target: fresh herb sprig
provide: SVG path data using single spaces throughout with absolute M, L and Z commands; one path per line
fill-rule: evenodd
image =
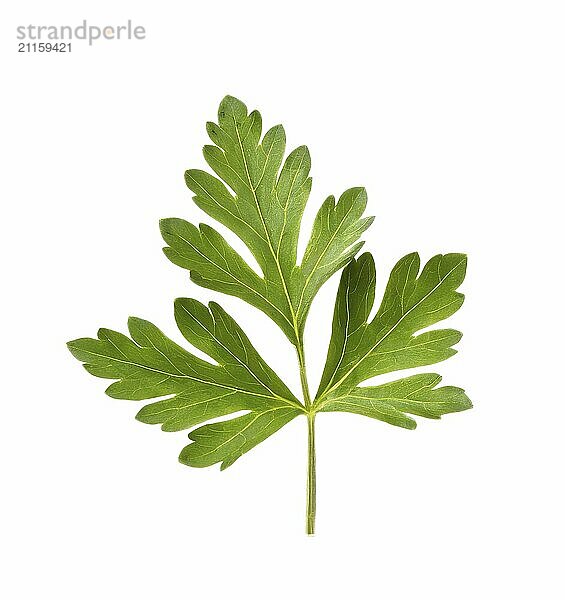
M 184 176 L 199 208 L 240 237 L 256 259 L 262 272 L 259 276 L 217 230 L 203 223 L 198 227 L 179 218 L 161 220 L 166 255 L 172 262 L 190 271 L 191 281 L 201 286 L 237 297 L 260 309 L 280 327 L 296 351 L 303 398 L 298 399 L 259 354 L 236 321 L 213 301 L 207 306 L 194 299 L 182 298 L 175 300 L 175 321 L 187 342 L 207 355 L 211 361 L 201 359 L 168 338 L 154 325 L 137 317 L 128 319 L 129 336 L 101 328 L 97 338 L 82 338 L 68 343 L 69 349 L 91 375 L 116 380 L 105 390 L 110 397 L 131 400 L 159 399 L 144 406 L 135 417 L 144 423 L 160 424 L 164 431 L 180 431 L 241 411 L 244 415 L 199 426 L 189 433 L 190 444 L 181 451 L 179 462 L 196 468 L 221 463 L 222 470 L 299 415 L 306 417 L 308 425 L 307 534 L 314 534 L 316 506 L 315 418 L 319 412 L 344 411 L 371 417 L 409 430 L 417 427 L 410 415 L 435 418 L 473 406 L 462 389 L 449 386 L 437 387 L 442 377 L 432 373 L 417 374 L 377 386 L 360 386 L 364 381 L 385 373 L 433 364 L 451 357 L 462 334 L 451 329 L 422 330 L 454 314 L 463 303 L 463 295 L 456 291 L 465 277 L 466 257 L 461 254 L 436 255 L 421 268 L 417 253 L 403 257 L 392 270 L 380 307 L 369 322 L 375 294 L 375 265 L 370 253 L 354 259 L 364 242 L 358 240 L 374 219 L 363 215 L 368 200 L 364 188 L 350 188 L 337 201 L 330 195 L 317 212 L 305 253 L 298 262 L 297 249 L 301 220 L 311 188 L 309 149 L 302 145 L 285 157 L 285 131 L 279 124 L 262 135 L 262 116 L 228 95 L 219 106 L 218 123 L 207 123 L 207 131 L 214 145 L 204 146 L 204 158 L 216 176 L 200 170 L 188 170 Z M 303 342 L 306 318 L 317 291 L 335 272 L 342 270 L 326 363 L 316 395 L 310 395 Z

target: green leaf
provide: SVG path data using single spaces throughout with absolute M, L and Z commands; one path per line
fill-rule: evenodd
M 349 264 L 343 272 L 335 305 L 332 334 L 325 366 L 317 395 L 317 405 L 329 398 L 333 399 L 345 396 L 362 381 L 384 373 L 432 364 L 446 359 L 457 352 L 451 347 L 460 340 L 462 334 L 452 329 L 434 330 L 414 335 L 419 331 L 452 315 L 462 305 L 464 296 L 456 291 L 465 277 L 466 257 L 461 254 L 438 255 L 430 259 L 419 274 L 420 260 L 418 254 L 412 253 L 401 259 L 392 270 L 381 305 L 374 318 L 368 321 L 375 297 L 375 266 L 372 256 L 367 253 Z
M 142 408 L 136 417 L 142 422 L 161 425 L 164 431 L 175 431 L 190 428 L 206 421 L 241 411 L 249 411 L 246 415 L 221 423 L 204 426 L 192 432 L 190 438 L 195 441 L 181 452 L 181 461 L 194 466 L 207 466 L 220 461 L 226 466 L 304 411 L 303 406 L 259 355 L 237 323 L 218 304 L 212 303 L 207 307 L 193 299 L 180 298 L 175 303 L 175 316 L 179 329 L 187 341 L 210 357 L 215 363 L 201 359 L 175 343 L 149 322 L 131 317 L 128 322 L 130 337 L 108 329 L 99 329 L 98 339 L 84 338 L 69 342 L 68 346 L 73 355 L 84 364 L 87 371 L 96 376 L 116 380 L 105 392 L 113 398 L 132 400 L 163 398 Z M 231 440 L 210 433 L 221 429 L 234 435 Z
M 447 386 L 436 388 L 441 380 L 440 376 L 436 374 L 419 374 L 377 386 L 357 387 L 344 396 L 331 398 L 320 403 L 318 407 L 319 412 L 341 411 L 354 413 L 374 418 L 403 428 L 412 429 L 416 428 L 416 422 L 405 413 L 438 420 L 443 414 L 461 411 L 471 408 L 472 404 L 462 389 L 457 387 Z
M 264 440 L 289 422 L 298 414 L 296 409 L 289 406 L 277 406 L 272 408 L 254 412 L 226 421 L 206 425 L 191 432 L 188 437 L 195 442 L 184 448 L 180 455 L 179 460 L 184 464 L 195 467 L 206 467 L 222 460 L 221 471 L 235 462 L 239 457 Z
M 471 408 L 471 402 L 460 387 L 438 387 L 440 375 L 425 373 L 374 386 L 359 385 L 377 375 L 436 363 L 452 356 L 462 334 L 452 329 L 424 330 L 455 313 L 464 301 L 457 289 L 465 277 L 466 257 L 460 253 L 434 256 L 420 272 L 419 256 L 414 253 L 402 258 L 393 269 L 377 314 L 370 320 L 375 294 L 375 265 L 370 253 L 354 259 L 364 242 L 358 240 L 374 219 L 363 216 L 368 196 L 363 188 L 350 188 L 338 198 L 328 197 L 317 212 L 303 257 L 299 258 L 297 248 L 303 213 L 311 190 L 309 151 L 304 145 L 285 155 L 285 130 L 278 124 L 263 134 L 261 115 L 228 95 L 219 106 L 218 123 L 207 123 L 207 131 L 214 145 L 204 146 L 204 157 L 215 175 L 199 170 L 186 170 L 185 179 L 197 206 L 232 232 L 248 247 L 260 268 L 256 272 L 219 232 L 204 223 L 198 227 L 181 219 L 171 218 L 160 221 L 166 256 L 175 264 L 190 271 L 191 280 L 201 286 L 240 298 L 261 310 L 277 324 L 296 348 L 303 401 L 299 401 L 257 352 L 235 320 L 213 301 L 207 307 L 196 300 L 183 298 L 175 301 L 175 319 L 184 338 L 208 358 L 202 359 L 172 341 L 151 323 L 134 317 L 129 319 L 129 336 L 101 328 L 96 339 L 84 338 L 68 343 L 69 349 L 92 375 L 114 380 L 105 392 L 115 399 L 152 400 L 137 413 L 138 421 L 160 425 L 165 432 L 192 429 L 178 460 L 192 467 L 206 467 L 220 462 L 223 470 L 297 416 L 306 415 L 308 424 L 307 533 L 314 533 L 316 501 L 315 414 L 342 411 L 365 415 L 408 430 L 417 427 L 412 415 L 435 419 L 442 415 Z M 307 378 L 303 338 L 306 319 L 314 297 L 324 283 L 338 270 L 343 269 L 335 306 L 332 333 L 326 363 L 316 397 L 312 401 Z
M 164 250 L 172 262 L 190 271 L 192 280 L 199 285 L 238 297 L 258 308 L 275 321 L 295 346 L 300 346 L 307 314 L 316 293 L 329 277 L 344 266 L 358 251 L 363 244 L 357 240 L 371 223 L 373 218 L 361 218 L 368 199 L 363 188 L 353 188 L 346 191 L 337 202 L 331 196 L 324 202 L 317 215 L 306 251 L 301 263 L 297 266 L 297 247 L 301 221 L 311 187 L 309 151 L 304 145 L 295 149 L 284 159 L 286 140 L 282 125 L 273 126 L 262 136 L 262 119 L 258 111 L 249 112 L 241 101 L 227 95 L 220 105 L 217 124 L 208 122 L 207 131 L 214 145 L 205 146 L 203 153 L 206 161 L 217 177 L 200 170 L 188 170 L 185 175 L 187 186 L 195 193 L 194 200 L 199 207 L 238 236 L 247 246 L 261 267 L 260 277 L 218 232 L 209 226 L 201 225 L 199 229 L 181 219 L 166 219 L 161 222 L 162 235 L 168 245 Z

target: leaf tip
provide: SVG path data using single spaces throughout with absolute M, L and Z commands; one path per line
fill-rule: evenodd
M 190 270 L 190 277 L 191 281 L 198 285 L 202 285 L 205 280 L 204 278 L 198 271 L 194 270 Z
M 122 380 L 118 380 L 113 383 L 106 388 L 105 393 L 110 398 L 119 400 L 124 398 L 123 391 L 121 388 L 121 384 Z
M 147 418 L 147 406 L 144 406 L 136 413 L 135 418 L 136 420 L 145 424 L 152 424 Z
M 193 444 L 189 444 L 183 448 L 180 453 L 178 457 L 178 461 L 185 466 L 189 466 L 194 467 L 199 466 L 195 462 L 192 456 L 192 448 Z M 188 436 L 190 440 L 192 431 Z
M 205 223 L 201 222 L 198 226 L 201 235 L 208 237 L 218 233 L 211 226 Z
M 221 100 L 218 111 L 218 118 L 221 123 L 227 116 L 233 116 L 239 118 L 247 116 L 247 107 L 243 102 L 235 97 L 228 94 Z
M 83 338 L 76 339 L 66 342 L 66 346 L 70 353 L 78 360 L 83 360 L 81 357 L 81 351 L 80 344 Z
M 353 188 L 352 189 L 352 190 L 357 199 L 362 198 L 367 199 L 367 191 L 365 187 L 363 186 L 358 186 Z
M 306 145 L 300 145 L 290 152 L 287 158 L 287 162 L 295 158 L 300 159 L 303 168 L 306 167 L 306 171 L 309 171 L 311 164 L 311 155 L 309 149 Z M 283 132 L 284 134 L 284 128 L 281 124 L 280 126 Z
M 358 270 L 362 270 L 364 266 L 367 266 L 374 270 L 375 266 L 374 258 L 371 252 L 367 251 L 360 255 L 355 261 Z
M 181 297 L 177 297 L 174 301 L 173 303 L 175 312 L 180 309 L 183 309 L 187 304 L 190 299 L 189 298 Z
M 161 235 L 165 238 L 173 233 L 174 226 L 179 220 L 173 217 L 169 218 L 163 218 L 159 219 L 159 228 Z
M 178 318 L 180 315 L 181 311 L 186 314 L 187 312 L 190 317 L 194 317 L 194 313 L 202 310 L 206 311 L 206 306 L 201 302 L 195 298 L 179 297 L 174 300 L 174 311 L 177 318 L 177 324 L 178 322 Z
M 223 471 L 233 465 L 240 456 L 241 455 L 237 455 L 233 456 L 234 455 L 230 456 L 224 460 L 222 462 L 220 466 L 220 471 Z
M 209 122 L 206 122 L 206 131 L 208 134 L 211 140 L 215 142 L 217 138 L 218 134 L 218 125 L 211 121 L 207 121 Z
M 133 329 L 137 328 L 147 322 L 142 319 L 138 317 L 133 316 L 129 316 L 127 320 L 127 323 L 128 329 L 131 333 L 132 327 Z
M 208 307 L 211 313 L 215 316 L 220 315 L 223 317 L 229 317 L 229 316 L 226 312 L 221 306 L 221 305 L 214 301 L 210 301 L 208 304 Z
M 365 187 L 360 186 L 347 189 L 340 197 L 338 204 L 350 207 L 356 207 L 357 214 L 361 214 L 364 210 L 366 206 L 368 198 Z

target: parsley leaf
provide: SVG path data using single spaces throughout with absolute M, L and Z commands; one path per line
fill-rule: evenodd
M 441 376 L 434 374 L 419 374 L 377 386 L 357 387 L 342 396 L 331 396 L 320 403 L 317 407 L 317 412 L 325 412 L 338 411 L 355 413 L 381 420 L 390 424 L 409 429 L 416 429 L 416 421 L 405 413 L 438 420 L 444 414 L 465 410 L 472 407 L 468 398 L 461 388 L 447 386 L 439 388 L 434 387 L 441 381 Z
M 438 255 L 429 260 L 418 277 L 420 261 L 417 253 L 410 254 L 401 259 L 392 270 L 380 307 L 370 324 L 368 318 L 373 305 L 375 293 L 375 264 L 372 256 L 367 252 L 356 261 L 352 261 L 343 272 L 337 295 L 329 351 L 316 398 L 325 398 L 345 393 L 366 379 L 389 372 L 441 362 L 457 352 L 451 347 L 461 339 L 461 334 L 454 330 L 433 330 L 414 336 L 419 331 L 448 317 L 458 310 L 465 297 L 456 290 L 465 278 L 466 258 L 463 254 Z
M 263 311 L 276 322 L 295 346 L 300 346 L 306 318 L 314 296 L 329 277 L 348 263 L 364 243 L 357 240 L 373 221 L 372 217 L 361 218 L 368 200 L 364 188 L 353 188 L 343 193 L 337 203 L 332 195 L 322 205 L 317 215 L 306 251 L 301 263 L 297 265 L 297 246 L 302 216 L 311 188 L 309 150 L 304 146 L 294 149 L 285 160 L 285 131 L 281 125 L 274 126 L 262 136 L 262 119 L 259 111 L 248 112 L 246 106 L 235 98 L 228 96 L 220 104 L 217 124 L 208 122 L 207 132 L 214 145 L 204 146 L 203 157 L 218 177 L 197 169 L 185 171 L 186 185 L 195 193 L 194 200 L 202 210 L 235 233 L 247 246 L 259 264 L 263 277 L 259 276 L 216 230 L 207 225 L 195 226 L 180 219 L 164 219 L 161 223 L 162 236 L 168 245 L 164 251 L 173 263 L 190 270 L 192 280 L 201 286 L 239 297 Z
M 180 298 L 175 301 L 175 316 L 179 329 L 187 341 L 207 354 L 216 364 L 200 359 L 175 343 L 150 322 L 130 317 L 128 324 L 130 337 L 108 329 L 99 329 L 98 339 L 84 338 L 69 342 L 68 346 L 73 355 L 83 363 L 87 371 L 95 376 L 117 380 L 105 392 L 114 399 L 143 400 L 160 397 L 166 398 L 147 405 L 138 412 L 137 419 L 145 423 L 162 424 L 163 431 L 180 431 L 218 417 L 245 410 L 250 411 L 245 417 L 238 417 L 220 424 L 204 426 L 190 433 L 190 439 L 195 441 L 182 451 L 180 461 L 188 465 L 201 467 L 220 462 L 224 468 L 304 411 L 304 407 L 259 355 L 237 323 L 218 304 L 212 303 L 207 307 L 193 299 Z
M 301 402 L 262 358 L 236 321 L 213 301 L 207 307 L 195 299 L 181 298 L 175 301 L 175 320 L 186 341 L 209 357 L 203 360 L 171 340 L 152 324 L 139 318 L 129 318 L 129 336 L 101 328 L 97 338 L 83 338 L 67 343 L 70 350 L 92 376 L 115 380 L 105 391 L 110 397 L 131 400 L 151 400 L 137 414 L 138 421 L 160 425 L 164 431 L 187 430 L 191 442 L 179 454 L 180 463 L 200 468 L 220 463 L 223 470 L 300 414 L 308 418 L 307 534 L 314 533 L 316 500 L 315 416 L 323 412 L 352 412 L 411 430 L 417 426 L 410 414 L 433 419 L 472 407 L 463 390 L 452 386 L 437 387 L 442 377 L 432 373 L 413 375 L 380 385 L 359 385 L 381 374 L 438 363 L 452 356 L 462 334 L 452 329 L 426 329 L 457 312 L 464 300 L 457 290 L 465 277 L 466 257 L 461 254 L 436 255 L 421 269 L 416 252 L 401 259 L 393 269 L 380 306 L 373 319 L 369 319 L 375 297 L 375 265 L 370 253 L 354 259 L 364 242 L 358 240 L 373 220 L 363 215 L 368 200 L 364 188 L 350 188 L 336 201 L 331 195 L 318 210 L 304 255 L 298 261 L 297 248 L 301 220 L 311 187 L 309 151 L 303 145 L 285 157 L 285 132 L 279 124 L 262 135 L 262 120 L 257 110 L 250 113 L 242 102 L 228 95 L 220 105 L 217 124 L 208 122 L 207 131 L 214 144 L 204 147 L 204 157 L 216 176 L 200 170 L 188 170 L 184 177 L 198 207 L 242 239 L 255 258 L 262 273 L 258 274 L 217 230 L 206 224 L 194 225 L 177 217 L 161 220 L 161 231 L 167 246 L 163 251 L 172 262 L 188 270 L 193 283 L 240 298 L 264 312 L 279 326 L 296 349 L 302 390 Z M 310 397 L 304 350 L 304 325 L 314 297 L 324 283 L 343 267 L 325 368 L 315 398 Z

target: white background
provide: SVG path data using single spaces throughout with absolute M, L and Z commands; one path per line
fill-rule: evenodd
M 2 331 L 1 496 L 2 598 L 19 599 L 350 598 L 461 600 L 483 598 L 563 599 L 563 518 L 563 223 L 565 134 L 563 2 L 530 1 L 250 2 L 98 2 L 15 2 L 2 4 Z M 182 177 L 186 167 L 203 168 L 204 125 L 227 92 L 260 109 L 267 125 L 284 122 L 290 148 L 306 142 L 312 152 L 314 184 L 303 233 L 324 197 L 355 185 L 366 185 L 375 222 L 365 238 L 376 259 L 381 291 L 394 261 L 414 249 L 425 259 L 438 252 L 459 251 L 470 255 L 465 306 L 448 323 L 465 332 L 456 357 L 431 369 L 444 375 L 444 383 L 465 387 L 476 408 L 406 431 L 356 415 L 334 414 L 318 417 L 318 533 L 311 539 L 304 535 L 306 423 L 298 418 L 226 471 L 190 469 L 176 462 L 187 433 L 167 434 L 133 420 L 140 404 L 109 399 L 103 392 L 108 382 L 90 377 L 65 349 L 66 340 L 94 335 L 100 325 L 124 331 L 128 314 L 148 318 L 179 342 L 172 314 L 172 300 L 179 295 L 218 300 L 239 320 L 265 358 L 298 390 L 293 352 L 279 330 L 262 314 L 238 300 L 198 288 L 162 255 L 157 220 L 168 215 L 210 222 L 193 204 Z M 17 25 L 79 25 L 84 18 L 97 25 L 119 25 L 130 19 L 148 29 L 145 41 L 75 43 L 71 54 L 17 54 Z M 318 296 L 306 331 L 311 387 L 316 387 L 326 350 L 337 277 Z

